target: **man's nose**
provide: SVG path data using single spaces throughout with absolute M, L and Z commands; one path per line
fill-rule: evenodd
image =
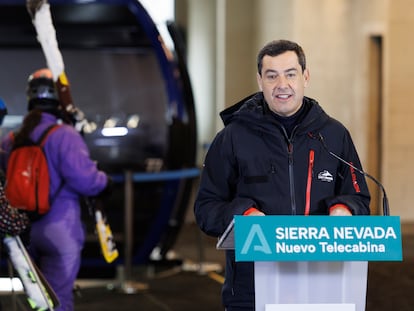
M 275 87 L 279 89 L 282 89 L 287 87 L 289 83 L 288 84 L 288 79 L 284 76 L 283 75 L 279 75 L 276 81 L 276 83 Z

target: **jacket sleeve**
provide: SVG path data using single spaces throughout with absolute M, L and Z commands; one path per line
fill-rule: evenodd
M 45 148 L 49 148 L 45 153 L 51 157 L 47 160 L 52 162 L 52 164 L 55 169 L 50 171 L 51 181 L 55 189 L 57 188 L 63 178 L 64 188 L 71 192 L 86 196 L 95 196 L 105 189 L 107 182 L 107 176 L 105 172 L 99 170 L 96 162 L 91 159 L 87 146 L 80 134 L 76 130 L 69 126 L 62 126 L 54 132 L 47 141 Z
M 343 151 L 339 156 L 351 165 L 349 165 L 339 160 L 339 170 L 338 168 L 339 175 L 337 179 L 336 190 L 336 195 L 325 200 L 326 205 L 329 208 L 337 204 L 344 204 L 349 208 L 353 215 L 370 215 L 370 210 L 369 206 L 370 202 L 370 196 L 364 173 L 362 175 L 362 168 L 359 157 L 349 132 L 346 130 L 342 140 Z
M 255 202 L 251 199 L 237 196 L 238 168 L 236 158 L 232 152 L 233 149 L 230 135 L 225 129 L 216 136 L 207 152 L 201 176 L 199 188 L 194 207 L 195 219 L 202 231 L 211 236 L 218 236 L 222 234 L 235 215 L 241 215 L 250 207 L 255 206 Z

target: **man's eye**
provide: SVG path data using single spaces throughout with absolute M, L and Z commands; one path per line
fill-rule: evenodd
M 275 75 L 267 75 L 266 78 L 268 81 L 272 81 L 276 80 L 277 76 Z
M 287 76 L 287 78 L 292 78 L 296 77 L 296 73 L 288 73 Z

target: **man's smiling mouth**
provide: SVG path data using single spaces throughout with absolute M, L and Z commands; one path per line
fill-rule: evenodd
M 291 97 L 291 95 L 289 94 L 278 94 L 280 95 L 275 95 L 276 98 L 281 99 L 287 99 Z

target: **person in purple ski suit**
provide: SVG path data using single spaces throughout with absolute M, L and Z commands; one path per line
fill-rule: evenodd
M 96 163 L 90 158 L 88 149 L 82 137 L 72 125 L 62 124 L 47 137 L 44 147 L 49 169 L 51 208 L 49 212 L 38 219 L 32 221 L 30 233 L 29 251 L 47 280 L 58 296 L 61 305 L 58 310 L 70 311 L 74 309 L 73 287 L 81 264 L 81 252 L 84 244 L 85 236 L 84 227 L 81 220 L 81 214 L 80 197 L 85 196 L 91 197 L 103 195 L 109 192 L 111 180 L 106 173 L 98 169 Z M 29 76 L 27 92 L 29 113 L 25 117 L 22 125 L 14 139 L 15 143 L 28 135 L 33 141 L 37 140 L 47 127 L 58 122 L 61 117 L 61 107 L 51 74 L 50 69 L 39 69 Z M 12 142 L 8 134 L 2 143 L 1 164 L 6 172 L 8 155 L 12 147 Z

